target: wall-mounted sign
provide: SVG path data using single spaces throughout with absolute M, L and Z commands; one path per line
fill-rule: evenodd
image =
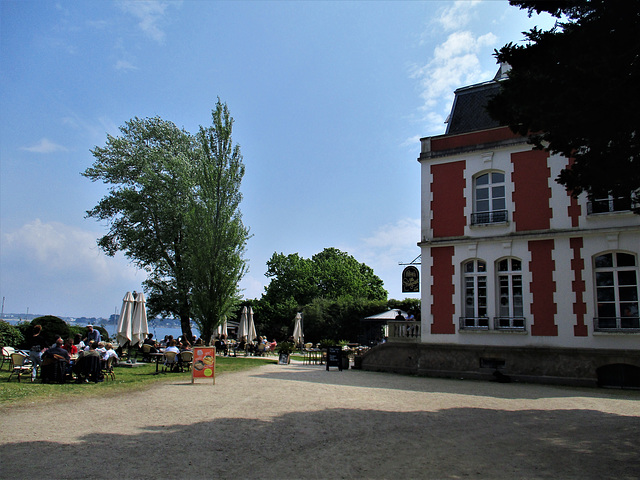
M 419 292 L 419 271 L 417 267 L 409 265 L 405 268 L 402 273 L 402 293 L 412 293 Z
M 195 347 L 193 350 L 192 379 L 192 383 L 194 383 L 195 378 L 203 378 L 212 379 L 215 385 L 215 347 Z

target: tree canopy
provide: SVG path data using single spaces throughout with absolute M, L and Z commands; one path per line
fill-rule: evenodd
M 612 1 L 604 0 L 553 2 L 537 0 L 511 0 L 510 4 L 528 10 L 529 14 L 547 12 L 558 19 L 554 28 L 546 31 L 535 28 L 525 34 L 527 43 L 523 45 L 509 43 L 496 52 L 497 59 L 512 66 L 507 79 L 501 83 L 501 92 L 489 102 L 489 111 L 494 117 L 517 133 L 528 136 L 535 146 L 573 159 L 572 165 L 562 171 L 557 181 L 575 196 L 585 191 L 592 196 L 608 195 L 627 196 L 640 188 L 639 121 L 640 96 L 637 90 L 640 79 L 640 3 L 636 1 Z
M 290 325 L 296 313 L 306 306 L 323 299 L 327 301 L 339 301 L 349 303 L 353 301 L 385 301 L 388 293 L 383 287 L 383 281 L 374 274 L 373 270 L 347 253 L 335 248 L 327 248 L 307 260 L 296 253 L 287 255 L 280 253 L 274 253 L 268 262 L 266 275 L 271 280 L 256 308 L 257 318 L 265 334 L 282 338 L 290 334 Z
M 249 233 L 242 223 L 239 207 L 241 197 L 239 189 L 244 171 L 239 147 L 232 145 L 231 134 L 233 121 L 226 106 L 219 99 L 212 114 L 214 124 L 194 135 L 161 118 L 133 119 L 120 128 L 121 136 L 108 135 L 106 145 L 92 150 L 95 162 L 82 174 L 93 181 L 100 180 L 109 185 L 109 192 L 86 215 L 108 223 L 110 231 L 98 240 L 98 245 L 110 256 L 121 250 L 133 263 L 149 272 L 144 283 L 148 298 L 147 304 L 151 314 L 163 314 L 180 318 L 183 332 L 191 339 L 190 321 L 194 312 L 201 331 L 212 331 L 238 296 L 238 283 L 244 272 L 244 250 Z

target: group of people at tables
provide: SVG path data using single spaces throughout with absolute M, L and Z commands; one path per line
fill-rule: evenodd
M 272 342 L 268 342 L 267 338 L 260 336 L 255 341 L 248 341 L 246 336 L 241 337 L 241 339 L 237 341 L 228 338 L 226 334 L 220 334 L 215 340 L 216 353 L 227 356 L 232 354 L 236 357 L 239 351 L 247 355 L 262 355 L 270 351 L 274 353 L 277 346 L 277 342 L 274 338 Z
M 111 343 L 101 341 L 100 332 L 89 325 L 87 334 L 84 338 L 80 333 L 73 338 L 62 339 L 59 335 L 52 345 L 48 345 L 42 334 L 42 329 L 41 325 L 35 325 L 32 337 L 28 338 L 29 356 L 32 367 L 31 382 L 36 380 L 38 370 L 40 370 L 40 378 L 43 383 L 55 382 L 62 383 L 69 379 L 75 379 L 78 383 L 92 381 L 97 382 L 102 380 L 102 372 L 107 365 L 118 361 L 118 356 Z
M 77 333 L 74 338 L 62 339 L 59 335 L 52 345 L 48 345 L 42 334 L 42 326 L 35 325 L 32 337 L 28 339 L 29 356 L 32 366 L 31 382 L 35 381 L 39 369 L 41 381 L 61 383 L 71 378 L 78 382 L 102 381 L 101 373 L 108 364 L 117 364 L 123 351 L 122 347 L 115 349 L 112 343 L 102 341 L 100 332 L 89 324 L 86 336 Z M 276 340 L 269 342 L 264 336 L 249 342 L 245 336 L 238 340 L 228 339 L 227 334 L 220 334 L 215 340 L 216 352 L 221 355 L 235 355 L 239 352 L 249 355 L 262 355 L 269 351 L 274 352 L 277 346 Z M 203 340 L 193 336 L 190 342 L 184 335 L 175 340 L 170 334 L 159 342 L 154 339 L 152 334 L 148 334 L 142 345 L 149 345 L 149 353 L 175 352 L 178 363 L 182 361 L 181 351 L 192 351 L 193 346 L 204 345 Z

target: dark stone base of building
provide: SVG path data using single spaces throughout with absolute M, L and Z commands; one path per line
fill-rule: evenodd
M 640 388 L 640 350 L 574 349 L 538 347 L 497 347 L 444 344 L 395 343 L 389 342 L 371 349 L 362 360 L 362 369 L 367 370 L 449 378 L 480 379 L 503 382 L 523 382 L 595 387 Z

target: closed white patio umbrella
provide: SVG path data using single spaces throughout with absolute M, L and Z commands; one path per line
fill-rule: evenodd
M 217 334 L 219 335 L 223 335 L 227 336 L 228 334 L 228 328 L 227 321 L 226 317 L 225 317 L 223 322 L 217 327 Z
M 131 341 L 131 345 L 141 344 L 149 333 L 146 310 L 146 303 L 144 295 L 141 291 L 135 298 L 135 305 L 133 313 L 133 317 L 131 330 L 132 332 Z
M 295 317 L 295 321 L 293 334 L 294 342 L 298 345 L 303 345 L 304 343 L 303 326 L 301 313 L 298 312 Z
M 252 307 L 249 307 L 248 310 L 249 332 L 248 336 L 247 341 L 250 342 L 256 339 L 257 335 L 255 325 L 253 318 L 253 314 Z
M 240 321 L 238 329 L 237 337 L 239 341 L 244 337 L 248 338 L 249 334 L 249 330 L 248 317 L 247 307 L 245 306 L 242 310 Z
M 127 292 L 124 298 L 116 331 L 116 339 L 119 345 L 123 346 L 132 340 L 132 323 L 134 307 L 134 299 L 131 292 Z

